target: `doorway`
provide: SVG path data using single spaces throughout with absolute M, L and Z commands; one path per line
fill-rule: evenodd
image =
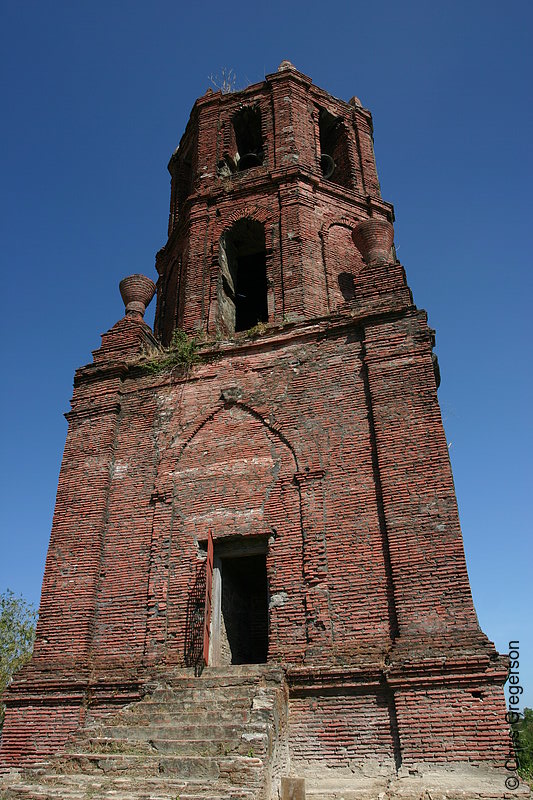
M 219 327 L 228 334 L 248 330 L 258 324 L 268 322 L 268 312 L 265 231 L 262 224 L 248 218 L 238 220 L 221 238 L 219 256 L 220 273 L 217 292 L 219 311 Z
M 251 555 L 226 553 L 222 555 L 215 555 L 213 582 L 213 598 L 214 604 L 212 620 L 210 661 L 213 665 L 248 664 L 266 663 L 268 652 L 268 590 L 265 552 Z

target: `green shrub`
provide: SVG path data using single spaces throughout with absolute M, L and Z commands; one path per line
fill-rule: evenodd
M 184 330 L 178 329 L 174 331 L 171 342 L 169 347 L 156 352 L 152 355 L 140 365 L 143 370 L 152 374 L 156 374 L 168 372 L 177 367 L 181 367 L 187 369 L 200 361 L 200 356 L 198 352 L 199 343 L 196 337 L 189 337 Z
M 36 610 L 21 597 L 16 597 L 9 589 L 0 594 L 0 731 L 4 720 L 5 707 L 1 700 L 1 695 L 7 687 L 14 673 L 19 669 L 30 659 L 33 647 L 37 614 Z

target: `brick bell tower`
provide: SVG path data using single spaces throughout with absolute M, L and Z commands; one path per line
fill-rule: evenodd
M 45 578 L 34 657 L 9 688 L 2 754 L 6 764 L 32 763 L 62 748 L 78 730 L 112 718 L 127 703 L 140 700 L 157 679 L 188 675 L 191 682 L 230 676 L 279 674 L 283 747 L 271 750 L 282 765 L 271 774 L 309 777 L 325 770 L 352 782 L 419 775 L 429 768 L 503 765 L 506 759 L 504 684 L 507 664 L 479 628 L 469 586 L 448 452 L 438 404 L 434 336 L 424 312 L 416 308 L 393 246 L 393 208 L 381 198 L 373 151 L 371 115 L 355 97 L 346 104 L 318 88 L 287 61 L 263 82 L 231 95 L 209 91 L 196 102 L 180 145 L 170 160 L 171 196 L 168 242 L 157 255 L 157 305 L 154 335 L 142 318 L 155 286 L 141 275 L 121 283 L 127 314 L 105 335 L 92 363 L 77 372 Z M 199 675 L 204 627 L 208 628 L 207 668 Z M 210 620 L 203 615 L 207 581 L 210 588 Z M 274 796 L 274 782 L 254 797 Z

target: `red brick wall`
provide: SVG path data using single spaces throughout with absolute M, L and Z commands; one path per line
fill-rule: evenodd
M 88 660 L 93 632 L 94 614 L 99 580 L 101 551 L 108 504 L 109 476 L 114 460 L 113 452 L 119 406 L 113 407 L 110 395 L 101 409 L 71 419 L 60 475 L 52 533 L 45 568 L 36 641 L 34 651 L 34 659 L 62 663 L 84 663 Z
M 491 762 L 501 768 L 505 762 L 505 747 L 509 740 L 505 718 L 506 710 L 504 697 L 500 687 L 484 685 L 480 687 L 464 688 L 448 685 L 431 690 L 417 689 L 397 693 L 396 698 L 400 734 L 403 750 L 403 758 L 406 763 L 425 762 Z
M 377 694 L 338 695 L 321 697 L 296 697 L 291 699 L 289 705 L 289 725 L 290 733 L 289 744 L 292 769 L 302 769 L 302 765 L 310 762 L 325 768 L 342 767 L 355 770 L 369 760 L 386 765 L 392 770 L 395 764 L 394 741 L 388 704 L 384 695 Z
M 101 407 L 86 417 L 89 387 L 82 382 L 76 391 L 44 584 L 36 659 L 137 663 L 146 649 L 147 616 L 155 615 L 172 641 L 173 661 L 183 650 L 183 599 L 199 556 L 196 541 L 204 541 L 210 527 L 217 538 L 229 535 L 271 536 L 272 593 L 286 591 L 292 602 L 276 609 L 271 622 L 280 631 L 273 648 L 289 662 L 301 659 L 295 629 L 310 637 L 319 613 L 332 649 L 315 653 L 313 658 L 343 660 L 364 649 L 385 651 L 391 638 L 388 589 L 393 583 L 393 598 L 400 634 L 433 635 L 454 630 L 480 638 L 469 591 L 445 439 L 441 427 L 431 363 L 430 337 L 422 314 L 409 312 L 404 319 L 359 327 L 321 326 L 320 345 L 313 329 L 303 340 L 283 333 L 193 369 L 190 379 L 176 384 L 174 376 L 153 379 L 132 374 L 99 385 Z M 324 612 L 308 608 L 304 626 L 305 592 L 327 598 Z M 221 395 L 225 387 L 237 387 L 240 401 L 227 409 Z M 291 560 L 303 558 L 303 574 Z M 112 397 L 118 406 L 109 412 Z
M 172 640 L 172 661 L 183 651 L 184 597 L 199 555 L 196 542 L 204 540 L 210 527 L 216 538 L 229 535 L 271 536 L 272 594 L 285 591 L 292 601 L 273 610 L 272 624 L 279 631 L 273 649 L 288 662 L 303 657 L 295 630 L 308 639 L 319 626 L 332 650 L 314 651 L 313 659 L 348 660 L 362 650 L 385 651 L 392 635 L 389 608 L 391 582 L 399 631 L 420 637 L 455 630 L 480 638 L 469 590 L 445 439 L 442 433 L 430 356 L 430 338 L 423 316 L 410 312 L 402 320 L 358 327 L 321 326 L 320 345 L 312 328 L 303 340 L 283 333 L 193 369 L 191 379 L 176 383 L 173 376 L 156 379 L 134 375 L 98 384 L 100 408 L 86 406 L 97 385 L 81 383 L 76 391 L 44 584 L 36 656 L 39 660 L 137 663 L 147 648 L 147 617 Z M 221 394 L 226 387 L 238 387 L 239 403 L 227 408 Z M 303 558 L 303 572 L 290 560 Z
M 24 706 L 17 708 L 15 723 L 10 720 L 9 708 L 5 726 L 2 733 L 1 746 L 2 764 L 9 766 L 13 764 L 22 766 L 34 763 L 59 750 L 63 747 L 67 739 L 77 730 L 81 720 L 80 707 L 76 705 L 59 704 L 61 705 Z

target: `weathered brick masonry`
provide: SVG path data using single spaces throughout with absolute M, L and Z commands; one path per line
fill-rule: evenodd
M 225 564 L 266 564 L 268 595 L 267 661 L 283 664 L 289 686 L 289 737 L 293 764 L 317 760 L 335 767 L 371 760 L 393 768 L 418 762 L 505 762 L 504 683 L 507 666 L 479 628 L 470 593 L 447 447 L 437 397 L 432 332 L 414 302 L 392 246 L 393 208 L 381 199 L 373 152 L 371 115 L 355 97 L 348 103 L 332 98 L 286 62 L 262 83 L 235 94 L 207 93 L 195 103 L 185 134 L 169 165 L 172 181 L 169 240 L 157 256 L 157 309 L 154 336 L 142 318 L 143 303 L 130 297 L 126 315 L 104 336 L 91 364 L 77 371 L 44 581 L 34 657 L 9 689 L 1 754 L 5 764 L 30 763 L 60 748 L 80 726 L 140 697 L 142 684 L 157 667 L 189 664 L 196 648 L 192 610 L 202 587 L 208 531 L 212 531 L 223 584 Z M 262 599 L 241 574 L 226 608 L 215 609 L 227 631 L 211 647 L 211 664 L 232 660 L 243 635 L 235 605 L 254 607 Z M 169 344 L 177 327 L 201 338 L 199 363 L 150 373 L 146 366 L 151 348 Z M 258 610 L 252 625 L 262 629 Z

